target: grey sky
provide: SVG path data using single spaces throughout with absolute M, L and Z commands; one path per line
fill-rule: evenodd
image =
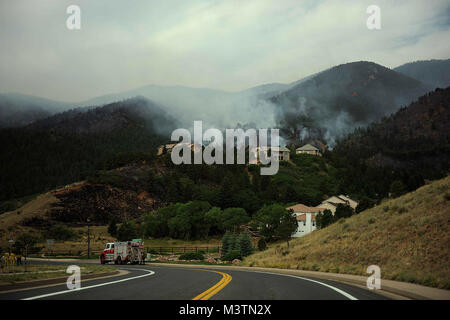
M 352 61 L 369 60 L 391 67 L 415 60 L 449 58 L 450 29 L 449 16 L 450 1 L 446 0 L 322 0 L 248 0 L 244 1 L 194 0 L 148 0 L 144 1 L 82 0 L 0 0 L 0 92 L 17 92 L 66 101 L 78 101 L 109 93 L 128 90 L 150 84 L 204 87 L 233 91 L 271 82 L 291 82 L 335 65 Z M 71 3 L 81 6 L 81 31 L 71 31 L 66 28 L 66 9 Z M 382 29 L 377 32 L 366 29 L 367 8 L 371 3 L 381 7 Z

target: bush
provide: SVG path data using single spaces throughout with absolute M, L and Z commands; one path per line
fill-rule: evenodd
M 179 260 L 204 260 L 204 255 L 199 252 L 187 252 L 189 253 L 185 253 L 179 256 Z
M 138 231 L 138 230 L 134 221 L 132 220 L 130 221 L 124 222 L 119 228 L 117 232 L 117 237 L 119 241 L 127 241 L 137 237 Z
M 259 239 L 258 244 L 258 249 L 259 251 L 263 251 L 267 249 L 267 245 L 265 240 L 266 239 L 263 238 Z
M 242 257 L 240 251 L 241 250 L 231 250 L 227 255 L 223 257 L 223 260 L 226 261 L 233 261 L 235 259 L 240 259 L 241 261 Z
M 112 237 L 116 237 L 118 232 L 117 226 L 116 222 L 117 223 L 116 219 L 113 217 L 108 226 L 108 232 Z
M 53 239 L 57 241 L 66 241 L 71 240 L 77 237 L 74 231 L 70 229 L 63 225 L 57 225 L 49 228 L 45 233 L 45 235 L 47 239 Z

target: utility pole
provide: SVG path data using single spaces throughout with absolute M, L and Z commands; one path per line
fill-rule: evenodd
M 90 223 L 89 225 L 90 220 L 88 217 L 87 221 L 88 225 L 88 241 L 87 239 L 88 243 L 88 260 L 90 257 Z

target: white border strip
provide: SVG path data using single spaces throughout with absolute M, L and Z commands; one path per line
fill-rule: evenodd
M 292 277 L 295 278 L 312 282 L 317 283 L 324 286 L 329 288 L 337 292 L 342 295 L 351 300 L 358 300 L 357 298 L 344 291 L 340 289 L 325 283 L 315 280 L 293 275 L 288 274 L 276 273 L 260 271 L 244 270 L 234 270 L 237 271 L 252 272 L 259 273 L 275 275 Z
M 150 270 L 144 269 L 123 269 L 126 270 L 138 270 L 148 272 L 148 273 L 141 275 L 129 278 L 113 281 L 85 287 L 82 287 L 78 289 L 67 290 L 36 296 L 23 299 L 21 300 L 32 300 L 39 299 L 51 296 L 59 295 L 69 293 L 77 292 L 88 289 L 104 286 L 108 285 L 127 281 L 153 275 L 155 272 Z

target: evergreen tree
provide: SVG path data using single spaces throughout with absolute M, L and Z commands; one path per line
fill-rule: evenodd
M 331 211 L 329 209 L 325 209 L 323 213 L 320 213 L 316 215 L 316 224 L 318 229 L 320 229 L 324 228 L 334 222 L 334 218 Z
M 118 230 L 117 227 L 117 223 L 115 218 L 112 218 L 108 226 L 108 232 L 112 237 L 116 237 L 117 235 Z
M 253 246 L 252 248 L 251 238 L 249 233 L 248 230 L 245 230 L 245 231 L 241 233 L 239 237 L 240 247 L 241 256 L 244 257 L 248 256 L 249 255 L 253 252 Z
M 221 256 L 224 257 L 226 256 L 231 249 L 231 248 L 232 242 L 231 244 L 232 239 L 231 234 L 228 232 L 226 232 L 222 239 Z
M 117 237 L 119 241 L 127 241 L 132 240 L 132 239 L 137 237 L 138 231 L 135 223 L 132 219 L 131 221 L 124 222 L 119 228 L 117 232 Z
M 404 184 L 401 180 L 396 180 L 391 184 L 390 188 L 390 192 L 393 198 L 398 197 L 406 193 L 406 188 Z
M 232 251 L 236 251 L 240 252 L 240 246 L 239 235 L 235 233 L 233 233 L 231 243 L 232 241 L 231 249 Z

